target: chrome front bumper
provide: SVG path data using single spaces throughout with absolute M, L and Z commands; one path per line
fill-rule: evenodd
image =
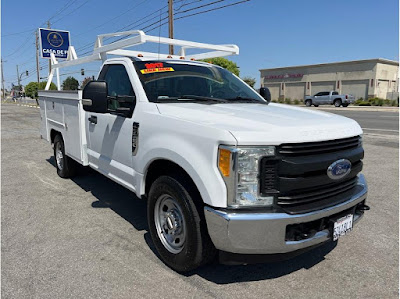
M 327 241 L 331 238 L 331 234 L 328 229 L 323 230 L 318 232 L 312 237 L 298 241 L 286 241 L 285 239 L 287 226 L 292 224 L 305 223 L 334 215 L 341 212 L 352 208 L 366 199 L 368 188 L 364 177 L 361 173 L 358 177 L 357 192 L 352 194 L 347 201 L 332 207 L 304 214 L 292 215 L 284 213 L 250 213 L 217 210 L 209 207 L 205 207 L 205 215 L 209 234 L 214 244 L 217 249 L 232 253 L 245 254 L 267 254 L 286 253 L 306 248 Z M 354 215 L 354 225 L 361 217 L 362 215 Z

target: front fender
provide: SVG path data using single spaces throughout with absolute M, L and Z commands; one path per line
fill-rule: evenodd
M 229 132 L 176 119 L 167 117 L 157 116 L 157 120 L 152 120 L 148 119 L 141 124 L 139 136 L 139 147 L 137 156 L 134 160 L 134 169 L 143 174 L 137 190 L 143 195 L 145 191 L 145 177 L 148 168 L 153 161 L 161 159 L 172 161 L 186 171 L 196 185 L 202 197 L 204 203 L 216 207 L 226 207 L 227 203 L 227 192 L 225 184 L 217 167 L 218 147 L 221 144 L 235 145 L 236 141 Z

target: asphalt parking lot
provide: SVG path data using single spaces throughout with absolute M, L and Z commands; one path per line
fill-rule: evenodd
M 379 117 L 381 130 L 366 132 L 364 139 L 365 155 L 363 171 L 369 183 L 368 203 L 372 208 L 349 235 L 340 239 L 338 243 L 328 244 L 286 262 L 241 266 L 228 266 L 213 264 L 186 275 L 177 274 L 164 265 L 155 254 L 147 228 L 146 202 L 134 197 L 132 193 L 108 179 L 89 169 L 83 169 L 80 175 L 72 180 L 65 180 L 57 177 L 51 146 L 39 138 L 39 109 L 19 106 L 12 104 L 1 104 L 1 111 L 1 250 L 1 288 L 2 298 L 257 298 L 398 298 L 399 251 L 398 242 L 399 217 L 398 134 L 386 130 L 398 130 L 398 115 L 369 114 L 370 122 Z

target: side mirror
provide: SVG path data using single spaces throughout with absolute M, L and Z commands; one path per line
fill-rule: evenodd
M 107 113 L 108 111 L 107 83 L 104 81 L 89 81 L 83 90 L 83 100 L 91 100 L 91 106 L 89 101 L 83 101 L 83 110 L 87 111 L 99 113 Z
M 262 97 L 269 103 L 271 102 L 271 95 L 270 90 L 266 87 L 261 87 L 259 92 Z

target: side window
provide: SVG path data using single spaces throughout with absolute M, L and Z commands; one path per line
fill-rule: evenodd
M 111 110 L 115 110 L 119 107 L 124 107 L 129 108 L 134 107 L 135 101 L 135 95 L 128 75 L 124 66 L 120 64 L 112 64 L 105 66 L 99 76 L 99 80 L 103 80 L 107 82 L 108 90 L 108 95 L 110 98 L 108 104 L 108 108 Z
M 338 92 L 332 92 L 332 95 L 338 95 Z
M 320 93 L 315 94 L 315 96 L 321 96 L 322 94 L 322 92 L 318 92 Z
M 329 92 L 322 92 L 322 95 L 325 96 L 329 95 L 331 93 Z

